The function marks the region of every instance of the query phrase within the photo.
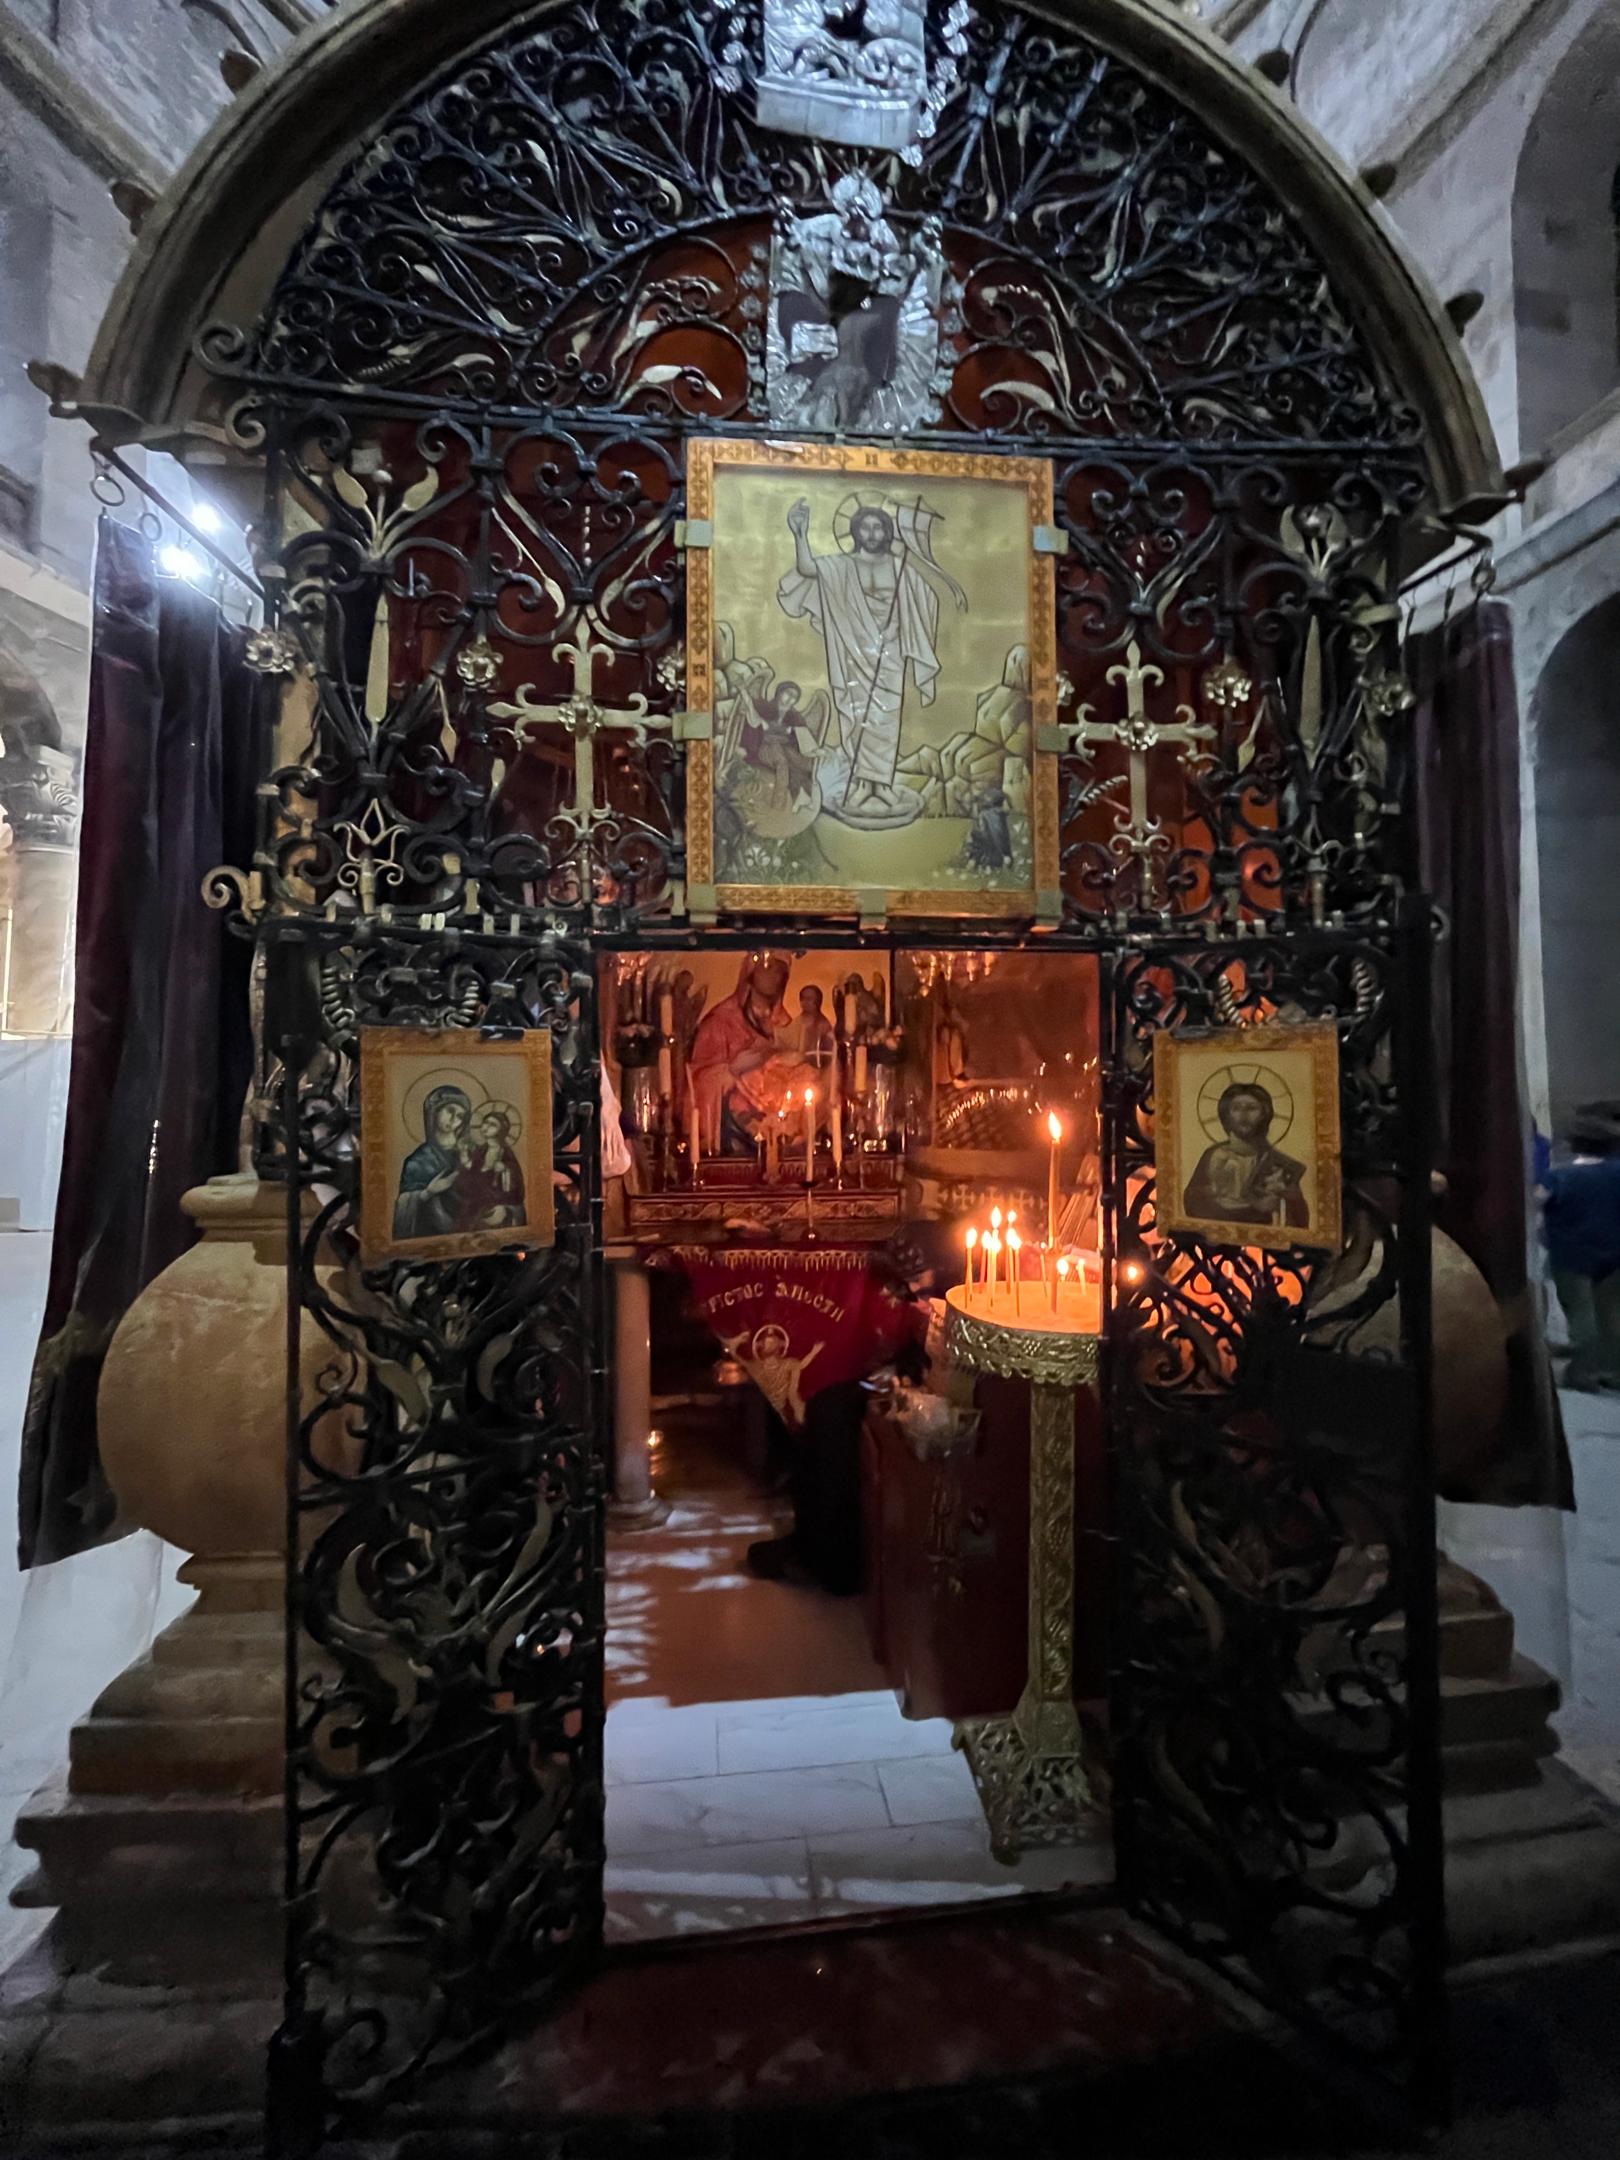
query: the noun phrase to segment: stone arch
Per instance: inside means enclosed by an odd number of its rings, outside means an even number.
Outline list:
[[[53,215],[36,176],[14,152],[0,152],[0,352],[5,362],[0,368],[0,537],[31,551],[37,540],[37,499],[42,470],[43,448],[36,397],[24,374],[25,365],[48,346]]]
[[[1620,15],[1603,8],[1592,19],[1557,68],[1531,121],[1519,162],[1513,205],[1514,284],[1521,445],[1528,454],[1538,452],[1620,386],[1620,242],[1617,238],[1616,186],[1620,171]]]
[[[209,381],[197,344],[210,321],[246,325],[260,319],[276,282],[358,147],[459,55],[473,55],[496,30],[507,40],[546,23],[559,1],[470,0],[448,12],[434,0],[361,0],[304,37],[257,77],[203,143],[148,222],[106,319],[83,386],[82,410],[103,431],[118,438],[206,422]],[[1497,492],[1501,473],[1477,388],[1438,301],[1365,191],[1280,95],[1209,32],[1144,0],[1048,0],[1035,13],[1075,27],[1191,111],[1276,200],[1287,200],[1316,259],[1326,269],[1385,378],[1413,407],[1429,448],[1435,495],[1443,504],[1474,503]]]
[[[1613,685],[1620,668],[1620,596],[1618,591],[1594,606],[1556,644],[1540,676],[1530,708],[1534,764],[1541,931],[1551,1118],[1555,1136],[1562,1133],[1577,1102],[1616,1094],[1620,1051],[1620,1007],[1604,988],[1612,976],[1612,955],[1620,938],[1620,887],[1602,871],[1620,845],[1620,723],[1614,714]]]

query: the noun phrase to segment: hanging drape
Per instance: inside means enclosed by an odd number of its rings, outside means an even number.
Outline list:
[[[1465,1482],[1447,1485],[1446,1498],[1505,1506],[1572,1506],[1570,1469],[1544,1330],[1544,1303],[1531,1269],[1533,1164],[1518,983],[1520,939],[1520,742],[1510,614],[1505,604],[1485,599],[1413,638],[1410,659],[1417,704],[1422,880],[1446,918],[1447,933],[1437,952],[1435,1008],[1440,1154],[1445,1190],[1437,1201],[1437,1222],[1483,1273],[1501,1312],[1510,1361],[1507,1409],[1493,1447],[1481,1453]]]
[[[249,951],[201,897],[205,873],[223,862],[246,868],[252,852],[257,680],[242,662],[242,640],[207,594],[157,574],[154,546],[141,532],[104,518],[98,540],[80,871],[72,1066],[50,1285],[24,1426],[19,1507],[20,1565],[57,1560],[123,1533],[97,1447],[96,1396],[102,1361],[117,1323],[142,1288],[195,1238],[178,1202],[186,1189],[236,1165],[243,1102],[250,1074]]]

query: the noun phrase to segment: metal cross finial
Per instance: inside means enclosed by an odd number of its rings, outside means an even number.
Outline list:
[[[1091,763],[1093,750],[1106,743],[1129,751],[1129,806],[1120,811],[1112,848],[1123,857],[1134,857],[1141,865],[1143,900],[1149,900],[1154,882],[1154,857],[1170,853],[1170,837],[1149,811],[1149,754],[1160,745],[1171,745],[1191,753],[1185,761],[1190,767],[1210,762],[1202,746],[1217,739],[1216,727],[1198,723],[1193,707],[1180,703],[1173,722],[1157,722],[1148,711],[1147,692],[1165,682],[1164,670],[1143,660],[1140,644],[1134,637],[1128,645],[1126,660],[1108,669],[1107,682],[1124,687],[1127,708],[1123,718],[1100,722],[1089,704],[1080,706],[1075,719],[1058,727],[1066,748]]]
[[[596,803],[595,742],[598,735],[609,730],[624,731],[637,746],[646,742],[650,731],[671,726],[669,717],[649,713],[646,695],[634,692],[628,708],[608,708],[598,701],[593,682],[596,661],[611,663],[615,656],[612,647],[592,642],[583,624],[575,643],[554,646],[556,656],[571,663],[574,681],[572,694],[559,705],[541,704],[526,685],[517,689],[515,702],[491,705],[490,712],[497,717],[519,719],[527,725],[558,724],[573,737],[575,770],[574,800],[561,813],[581,842],[614,814]]]

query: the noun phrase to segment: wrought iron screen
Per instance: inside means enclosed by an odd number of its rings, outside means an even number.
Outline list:
[[[1389,940],[1321,931],[1229,949],[1147,941],[1113,963],[1105,1109],[1116,1558],[1112,1741],[1119,1871],[1140,1909],[1172,1936],[1317,2034],[1403,2072],[1425,2110],[1444,2106],[1443,1921],[1430,1377],[1427,1043],[1429,921],[1414,904]],[[1228,1027],[1274,1014],[1334,1022],[1340,1045],[1345,1227],[1338,1257],[1157,1236],[1153,1037],[1166,1028]]]
[[[908,443],[1049,456],[1056,479],[1064,826],[1060,942],[1102,953],[1114,986],[1109,1170],[1118,1315],[1113,1378],[1121,1542],[1115,1705],[1123,1882],[1163,1924],[1355,2042],[1410,2054],[1438,1980],[1432,1706],[1419,1674],[1433,1594],[1419,1336],[1426,1251],[1402,1106],[1422,1100],[1404,905],[1411,756],[1396,601],[1403,550],[1436,509],[1419,421],[1377,363],[1296,216],[1195,110],[1071,26],[999,4],[930,17],[924,154],[838,148],[761,125],[750,78],[760,13],[719,0],[577,0],[529,8],[356,147],[256,323],[216,323],[203,339],[223,426],[269,475],[259,558],[275,604],[255,659],[288,685],[256,876],[241,898],[262,939],[304,952],[316,1019],[289,1034],[286,1085],[267,1086],[265,1147],[317,1209],[303,1233],[297,1296],[333,1347],[326,1395],[296,1433],[289,2058],[354,2108],[493,2033],[594,1941],[599,1912],[601,1665],[593,940],[687,934],[682,715],[685,438],[782,430],[770,267],[787,222],[879,217],[895,252],[934,264],[936,300]],[[1356,1237],[1373,1275],[1330,1315],[1309,1265],[1164,1254],[1153,1241],[1144,1044],[1156,1028],[1226,1009],[1333,1013],[1343,1034]],[[555,1253],[360,1274],[352,1246],[358,1020],[550,1028],[557,1044],[561,1236]],[[1382,1885],[1372,1906],[1322,1891],[1317,1859],[1369,1824]],[[1323,1358],[1380,1409],[1381,1455],[1323,1418]],[[1332,1539],[1385,1553],[1379,1585],[1336,1601]],[[1194,1698],[1237,1699],[1253,1723],[1202,1755]],[[1399,1342],[1376,1358],[1353,1338],[1401,1285]],[[1380,2033],[1328,2014],[1332,1993],[1387,2015]],[[1168,1324],[1155,1367],[1138,1323],[1151,1310]],[[1199,1277],[1223,1318],[1197,1320],[1188,1287]],[[1403,1247],[1389,1180],[1407,1180]]]

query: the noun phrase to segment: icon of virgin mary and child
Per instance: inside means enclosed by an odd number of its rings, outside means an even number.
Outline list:
[[[510,1103],[487,1099],[476,1110],[469,1089],[452,1081],[433,1086],[422,1104],[422,1140],[402,1163],[394,1213],[394,1237],[400,1240],[437,1238],[524,1224],[527,1212],[523,1170],[513,1144],[521,1129],[517,1111]]]
[[[756,1148],[761,1125],[810,1086],[824,1097],[829,1069],[837,1054],[837,1038],[820,987],[805,984],[798,994],[796,1012],[786,1002],[792,964],[788,954],[758,951],[745,957],[735,992],[706,1013],[697,1030],[687,1067],[707,1147],[713,1152],[744,1155]]]

